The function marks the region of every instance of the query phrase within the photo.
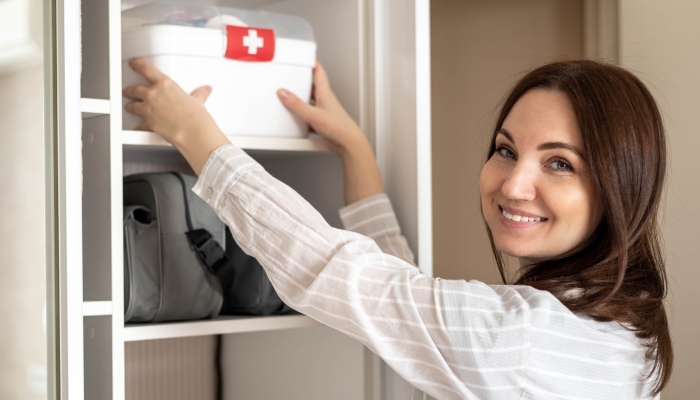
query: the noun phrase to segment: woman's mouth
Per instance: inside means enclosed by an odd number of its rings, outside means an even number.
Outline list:
[[[504,209],[503,207],[499,206],[501,213],[501,220],[503,224],[509,227],[527,227],[535,225],[539,223],[547,221],[547,218],[533,215],[533,214],[521,212],[519,210],[509,209]]]

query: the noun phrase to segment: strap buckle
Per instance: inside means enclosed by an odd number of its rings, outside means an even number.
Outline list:
[[[196,253],[199,259],[211,273],[218,276],[221,268],[229,264],[229,259],[226,253],[219,243],[214,239],[210,232],[204,229],[198,229],[185,232]]]

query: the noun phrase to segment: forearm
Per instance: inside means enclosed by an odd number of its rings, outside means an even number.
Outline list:
[[[380,172],[373,152],[368,142],[364,140],[350,147],[341,154],[344,170],[345,205],[349,205],[364,198],[380,193],[384,193],[384,188]]]
[[[230,143],[229,139],[223,134],[213,120],[209,123],[203,123],[197,132],[184,132],[173,137],[172,143],[183,156],[192,168],[196,175],[200,175],[203,168],[210,156],[217,148]]]
[[[384,253],[391,254],[415,266],[415,259],[406,239],[402,234],[398,221],[390,200],[385,193],[380,193],[362,199],[344,207],[339,210],[339,215],[345,230],[356,232],[373,239]]]

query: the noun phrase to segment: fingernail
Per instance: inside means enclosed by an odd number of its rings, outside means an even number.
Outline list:
[[[211,93],[213,89],[211,86],[208,86],[206,87],[207,93]]]
[[[279,91],[278,89],[278,94],[281,98],[286,100],[288,98],[289,92],[284,89],[280,89]]]

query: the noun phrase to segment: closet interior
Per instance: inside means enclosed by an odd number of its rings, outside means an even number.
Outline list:
[[[121,11],[152,1],[130,0],[83,0],[80,11],[80,107],[82,122],[80,174],[70,175],[70,168],[65,168],[66,180],[81,179],[81,195],[72,197],[71,206],[81,206],[82,222],[68,238],[70,248],[81,250],[72,260],[81,260],[82,269],[72,264],[65,272],[68,287],[82,287],[82,338],[71,340],[69,371],[78,371],[83,379],[71,378],[69,392],[86,399],[215,399],[217,383],[216,358],[217,335],[221,335],[221,381],[224,399],[376,399],[402,384],[367,348],[301,314],[264,317],[223,316],[210,320],[145,324],[124,324],[123,310],[124,298],[122,208],[122,177],[133,173],[171,171],[192,173],[182,156],[154,133],[122,130],[122,69],[127,67],[121,57]],[[328,72],[333,90],[352,117],[361,125],[374,147],[389,191],[403,227],[424,271],[430,274],[430,198],[418,193],[429,193],[430,178],[429,155],[430,148],[429,93],[418,100],[417,91],[429,92],[429,61],[417,62],[421,51],[429,50],[429,36],[416,34],[427,29],[429,20],[420,17],[416,7],[427,8],[427,1],[399,3],[359,0],[186,0],[192,3],[270,11],[301,16],[311,24],[318,47],[317,56]],[[343,206],[343,178],[341,161],[313,135],[305,139],[233,136],[231,141],[247,150],[269,173],[293,187],[319,211],[333,227],[341,227],[337,211]],[[66,43],[72,29],[66,28]],[[69,315],[76,312],[69,304]]]

